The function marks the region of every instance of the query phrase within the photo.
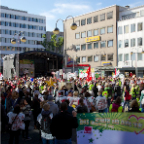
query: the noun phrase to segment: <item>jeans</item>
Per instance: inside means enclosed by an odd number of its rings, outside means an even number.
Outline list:
[[[16,130],[18,131],[11,131],[10,133],[9,144],[13,144],[14,138],[15,140],[15,144],[19,144],[19,140],[20,130]]]
[[[45,144],[55,144],[54,141],[55,140],[49,140],[42,138],[42,143]]]
[[[24,137],[28,138],[28,130],[30,122],[29,120],[25,121],[24,120],[25,126],[25,130],[22,131],[22,136],[24,139]],[[26,133],[26,137],[25,135]]]
[[[124,104],[123,108],[125,109],[125,106],[127,103],[128,107],[129,110],[129,102],[131,101],[125,101]]]
[[[64,139],[60,140],[56,139],[55,142],[55,144],[72,144],[72,143],[71,139]]]

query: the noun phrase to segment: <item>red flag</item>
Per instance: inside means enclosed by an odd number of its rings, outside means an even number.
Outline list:
[[[91,71],[90,67],[88,68],[86,74],[87,72],[87,79],[85,80],[90,81],[92,80],[91,74]]]
[[[115,70],[115,76],[117,72],[117,71],[116,67]]]

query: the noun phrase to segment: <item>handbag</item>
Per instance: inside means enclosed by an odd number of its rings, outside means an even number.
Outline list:
[[[14,119],[12,123],[13,124],[8,124],[8,132],[11,132],[12,126],[18,115],[19,114],[17,114]]]

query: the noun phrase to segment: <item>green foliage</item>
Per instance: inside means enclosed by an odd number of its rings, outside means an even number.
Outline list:
[[[42,37],[44,38],[43,42],[41,42],[41,46],[42,44],[46,49],[47,50],[49,51],[51,48],[52,50],[56,49],[56,52],[60,51],[62,46],[64,42],[64,38],[63,37],[59,37],[57,41],[57,35],[55,34],[53,34],[50,41],[47,41],[45,33]]]

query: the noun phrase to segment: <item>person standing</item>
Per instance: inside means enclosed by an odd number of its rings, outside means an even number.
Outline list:
[[[7,115],[9,118],[9,124],[11,124],[11,125],[10,129],[11,127],[10,133],[9,144],[13,144],[14,138],[15,140],[15,144],[19,144],[19,141],[20,129],[24,130],[25,129],[25,125],[24,125],[23,121],[25,117],[25,115],[20,112],[20,107],[21,106],[17,105],[14,107],[14,111],[13,112],[9,112]]]
[[[25,119],[24,120],[25,126],[25,130],[22,131],[22,137],[26,140],[31,140],[30,136],[29,138],[28,135],[28,130],[31,118],[31,108],[30,110],[31,107],[30,106],[25,99],[22,99],[20,104],[21,106],[21,110],[23,113],[24,115],[25,113]]]
[[[78,122],[76,116],[77,114],[74,110],[72,113],[73,116],[70,115],[67,111],[68,104],[65,102],[64,101],[61,105],[61,112],[55,116],[54,117],[52,120],[50,128],[50,130],[53,136],[56,137],[55,144],[64,144],[64,143],[68,144],[72,144],[71,138],[72,136],[72,128],[77,128],[78,126]]]

